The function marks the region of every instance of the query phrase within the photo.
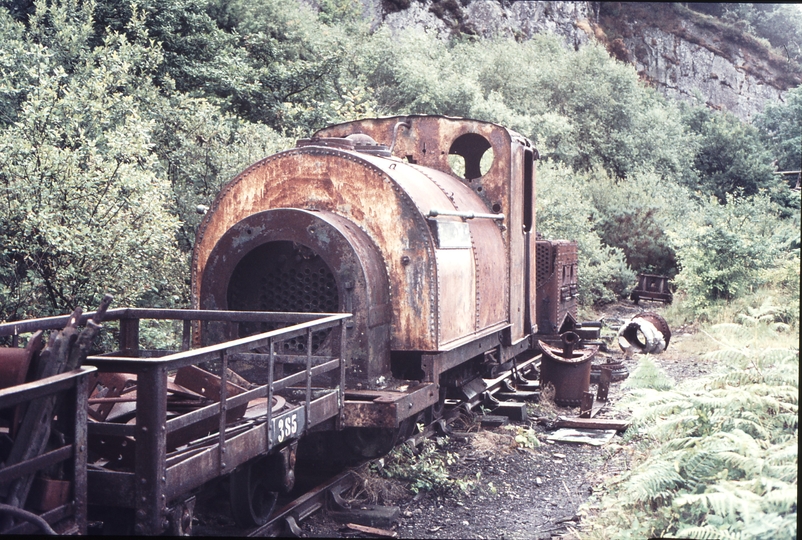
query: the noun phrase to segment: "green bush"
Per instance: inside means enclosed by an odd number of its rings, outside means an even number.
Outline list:
[[[672,239],[665,232],[679,223],[683,223],[686,215],[694,209],[691,192],[675,182],[660,177],[652,172],[636,173],[625,179],[615,179],[601,171],[594,171],[593,179],[586,184],[585,191],[595,209],[594,227],[606,244],[620,248],[623,252],[630,267],[637,272],[674,276],[677,271],[677,262]]]
[[[634,285],[635,275],[627,265],[622,250],[604,244],[596,230],[594,219],[595,210],[583,191],[590,181],[586,175],[575,173],[566,166],[550,162],[541,162],[538,172],[537,229],[547,239],[568,239],[577,241],[579,262],[577,278],[581,304],[587,305],[614,301]]]
[[[677,286],[688,294],[687,301],[692,309],[701,310],[717,299],[730,300],[764,285],[773,273],[799,260],[798,221],[780,218],[780,210],[765,194],[748,197],[728,195],[726,204],[719,204],[714,198],[699,206],[698,211],[687,216],[686,222],[675,224],[669,234],[673,240],[681,270],[676,279]]]
[[[153,152],[153,123],[138,105],[156,95],[146,76],[159,61],[158,51],[143,48],[118,35],[110,35],[102,45],[91,49],[85,46],[91,34],[91,6],[67,2],[50,6],[41,2],[26,31],[0,11],[3,26],[17,26],[15,31],[1,36],[3,53],[15,59],[12,74],[0,82],[0,97],[6,109],[15,104],[14,121],[0,125],[0,251],[0,320],[67,312],[76,307],[96,307],[106,291],[114,295],[118,304],[132,304],[151,290],[160,290],[167,296],[177,295],[181,285],[175,279],[181,260],[174,244],[178,221],[171,212],[171,187],[159,173],[159,164]]]

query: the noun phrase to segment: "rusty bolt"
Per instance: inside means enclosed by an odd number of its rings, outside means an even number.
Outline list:
[[[404,255],[401,259],[401,262],[403,266],[407,266],[410,262],[411,260],[409,256]]]

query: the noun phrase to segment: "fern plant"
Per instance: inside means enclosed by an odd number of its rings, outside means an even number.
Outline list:
[[[628,384],[633,388],[626,406],[633,412],[633,423],[626,440],[642,450],[642,459],[629,471],[610,482],[602,499],[585,507],[585,513],[598,515],[588,536],[599,538],[616,536],[635,515],[639,532],[650,536],[733,539],[796,538],[798,467],[798,395],[799,355],[797,349],[764,348],[755,340],[743,342],[744,336],[755,337],[754,327],[749,323],[718,325],[711,332],[733,336],[719,343],[722,349],[706,354],[703,358],[719,365],[715,374],[668,387],[659,384],[659,370],[647,356],[635,372],[641,374]],[[767,303],[763,310],[750,312],[757,325],[769,328]]]

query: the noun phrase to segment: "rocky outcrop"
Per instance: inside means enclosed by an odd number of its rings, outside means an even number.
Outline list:
[[[640,75],[664,95],[729,111],[748,122],[770,102],[782,101],[786,90],[802,83],[798,73],[788,72],[754,38],[746,39],[733,32],[722,34],[722,27],[703,16],[697,16],[670,4],[486,0],[363,0],[365,17],[371,20],[374,28],[382,24],[395,33],[415,28],[433,32],[444,38],[460,33],[489,37],[510,37],[518,40],[531,38],[538,33],[551,33],[562,37],[567,46],[575,48],[594,40],[604,43],[616,58],[634,65]]]
[[[631,60],[641,76],[648,80],[664,95],[698,104],[703,103],[713,108],[726,110],[747,121],[762,111],[767,102],[781,101],[785,90],[772,84],[773,75],[762,66],[749,63],[746,52],[739,50],[729,58],[718,55],[706,47],[655,28],[643,29],[642,35],[623,40],[628,49],[633,52]]]
[[[588,34],[576,24],[593,17],[592,2],[548,1],[518,1],[474,0],[465,5],[455,0],[414,0],[409,2],[404,2],[405,8],[396,10],[398,3],[384,3],[392,9],[384,8],[383,24],[393,32],[399,32],[414,28],[437,32],[440,37],[448,37],[458,32],[488,37],[509,37],[517,39],[529,39],[540,33],[552,33],[563,37],[568,45],[577,47],[589,41]],[[380,2],[376,0],[364,0],[366,12],[375,13]],[[374,19],[374,25],[379,22]]]
[[[763,110],[767,102],[782,101],[785,91],[802,83],[802,79],[785,60],[773,54],[764,43],[712,18],[669,4],[610,4],[604,5],[597,25],[606,33],[603,38],[612,54],[622,60],[633,64],[641,76],[666,96],[731,112],[747,122]]]

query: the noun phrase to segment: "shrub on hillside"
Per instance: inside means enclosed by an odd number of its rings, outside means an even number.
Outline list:
[[[676,279],[676,285],[687,293],[687,301],[693,310],[701,310],[717,299],[729,300],[767,283],[767,277],[799,257],[798,221],[779,218],[780,210],[765,194],[748,197],[728,195],[726,205],[712,199],[700,205],[697,212],[688,215],[684,223],[678,223],[668,232],[673,240],[681,270]]]
[[[625,293],[634,285],[635,275],[628,266],[622,250],[604,244],[594,226],[595,210],[583,190],[589,181],[586,175],[580,175],[563,165],[545,161],[540,167],[538,172],[537,229],[547,239],[568,239],[577,241],[579,258],[578,279],[580,303],[587,305],[598,303],[612,302]]]

